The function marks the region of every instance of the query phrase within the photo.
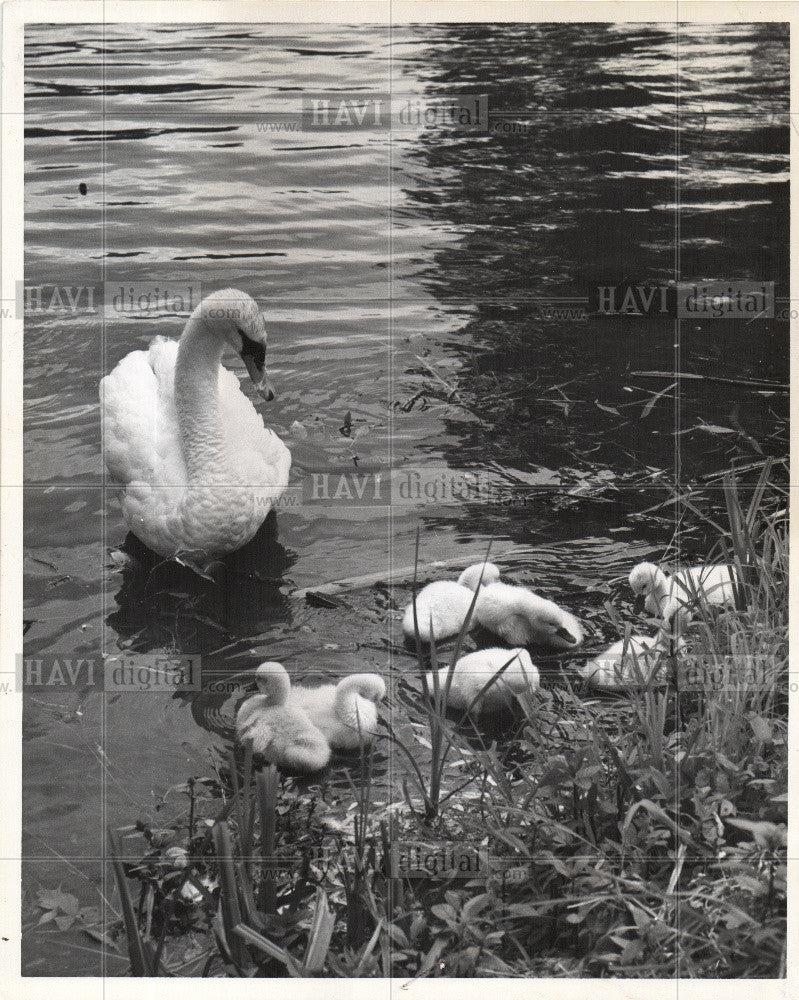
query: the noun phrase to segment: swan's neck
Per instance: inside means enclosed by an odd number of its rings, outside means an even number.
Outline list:
[[[288,699],[290,692],[290,679],[287,673],[274,673],[264,677],[259,677],[257,683],[260,693],[268,698],[268,704],[272,707],[280,707],[285,705]]]
[[[224,341],[202,318],[193,316],[189,320],[179,342],[174,383],[176,408],[189,482],[204,485],[233,485],[233,474],[227,459],[224,435],[219,413],[219,373]]]
[[[357,676],[353,676],[344,679],[337,686],[335,696],[334,711],[338,718],[354,719],[357,711],[358,696],[372,701],[371,690],[368,683]]]
[[[654,591],[659,601],[663,601],[670,596],[672,586],[672,579],[662,570],[658,570],[654,582]]]

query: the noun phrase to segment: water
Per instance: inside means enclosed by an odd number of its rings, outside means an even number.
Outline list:
[[[259,657],[284,660],[294,676],[316,678],[362,668],[402,675],[410,661],[389,655],[385,638],[408,591],[362,590],[342,609],[313,608],[290,596],[293,588],[410,565],[418,526],[422,562],[481,556],[489,539],[514,579],[539,585],[588,620],[592,642],[607,635],[600,606],[609,596],[624,604],[620,579],[639,557],[660,553],[674,532],[669,508],[660,523],[629,518],[665,498],[660,479],[690,481],[785,450],[786,395],[707,379],[788,380],[787,322],[684,321],[677,338],[669,316],[576,319],[549,309],[579,307],[597,283],[659,284],[674,279],[775,281],[778,296],[788,296],[788,31],[776,25],[682,26],[678,47],[669,25],[476,25],[362,26],[34,26],[27,32],[26,283],[116,288],[147,281],[244,288],[260,302],[270,329],[268,363],[279,397],[260,411],[292,449],[294,484],[322,469],[362,473],[392,465],[433,479],[448,470],[489,471],[502,482],[506,503],[413,500],[392,506],[308,503],[283,509],[261,537],[259,551],[229,563],[217,588],[180,572],[133,565],[118,573],[109,553],[126,539],[118,502],[104,486],[97,387],[102,374],[157,333],[178,336],[186,317],[172,315],[30,314],[25,327],[25,655],[69,659],[170,650],[201,654],[223,675],[253,667]],[[25,712],[23,873],[26,889],[62,884],[93,906],[102,877],[104,823],[120,826],[142,814],[166,822],[184,806],[168,788],[207,769],[226,743],[229,700],[145,693],[101,697],[93,693],[28,693]],[[490,110],[516,132],[425,130],[291,131],[302,96],[386,94],[487,95]],[[31,974],[90,974],[97,960],[72,942],[36,934],[24,961]],[[646,378],[633,373],[676,369],[696,379]]]

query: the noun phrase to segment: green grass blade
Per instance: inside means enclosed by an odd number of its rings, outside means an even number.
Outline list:
[[[323,889],[318,887],[313,918],[309,934],[307,947],[302,969],[304,975],[316,975],[322,972],[329,949],[335,925],[335,917],[329,908],[327,896]]]
[[[120,857],[121,853],[115,832],[109,827],[107,831],[110,843],[110,853],[119,891],[127,940],[132,975],[136,977],[151,977],[155,975],[155,968],[149,947],[142,939],[129,891],[127,879]]]

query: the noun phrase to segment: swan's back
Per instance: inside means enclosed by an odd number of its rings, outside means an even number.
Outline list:
[[[295,707],[271,705],[268,696],[256,695],[244,702],[238,712],[236,720],[236,731],[239,742],[251,741],[254,753],[276,764],[299,770],[311,772],[323,769],[329,761],[330,747],[322,732],[316,727],[306,713]]]
[[[684,589],[687,597],[698,591],[709,604],[718,605],[734,603],[735,597],[734,581],[737,580],[737,574],[729,567],[725,565],[707,564],[683,568],[676,574],[676,578],[682,586],[676,590],[679,596]]]
[[[539,672],[525,649],[488,648],[468,654],[457,661],[449,692],[448,705],[458,710],[465,710],[473,705],[474,710],[503,710],[512,707],[518,695],[537,690],[540,682]],[[446,683],[449,667],[441,667],[439,671],[439,685],[442,689]],[[498,674],[497,679],[482,695],[479,700],[475,700],[490,679]],[[433,692],[433,677],[430,671],[427,676],[429,690]]]
[[[336,705],[340,684],[350,685],[358,683],[362,677],[373,678],[376,696],[380,691],[380,698],[385,692],[385,685],[379,675],[353,675],[337,685],[326,684],[315,687],[292,686],[289,698],[289,705],[306,712],[311,720],[319,729],[333,748],[350,749],[358,746],[360,742],[365,742],[373,736],[377,728],[378,714],[376,703],[356,693],[348,710],[342,711]]]
[[[425,586],[416,596],[416,614],[420,638],[425,642],[430,642],[431,636],[437,640],[457,635],[467,617],[474,595],[472,591],[454,581],[436,581]],[[415,638],[413,602],[405,610],[402,626],[404,635],[409,639]]]
[[[479,590],[475,610],[476,617],[479,623],[514,646],[522,646],[532,643],[540,643],[559,648],[570,648],[581,643],[584,634],[582,627],[575,617],[552,601],[539,595],[524,587],[496,582]],[[575,641],[571,642],[561,638],[552,630],[556,627],[565,629]]]
[[[336,688],[334,684],[322,684],[322,685],[310,687],[302,685],[292,685],[289,697],[289,704],[307,713],[311,716],[326,712],[332,712]]]

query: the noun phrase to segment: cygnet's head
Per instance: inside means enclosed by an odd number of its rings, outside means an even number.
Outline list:
[[[465,569],[458,578],[458,583],[463,586],[473,591],[477,590],[479,586],[486,586],[499,580],[500,576],[500,570],[495,564],[486,562],[475,564]]]
[[[194,310],[192,320],[201,322],[204,327],[224,339],[241,357],[258,392],[268,401],[274,398],[274,391],[266,375],[265,364],[267,334],[263,317],[256,303],[250,295],[237,289],[227,288],[212,293],[204,298]]]
[[[339,693],[345,696],[352,692],[366,699],[378,703],[386,696],[386,687],[385,682],[379,674],[371,673],[360,673],[351,675],[342,679],[337,686]]]
[[[629,583],[633,593],[637,596],[647,596],[654,592],[659,579],[662,573],[655,564],[648,562],[643,562],[638,564],[630,571],[629,578]]]
[[[550,644],[556,647],[559,646],[563,648],[579,645],[583,638],[581,629],[576,625],[571,627],[575,630],[570,630],[564,622],[563,612],[554,603],[552,608],[542,607],[537,616],[537,624],[539,629],[550,637]]]
[[[255,672],[255,678],[260,694],[266,697],[270,705],[277,706],[284,704],[290,692],[290,678],[285,668],[281,663],[273,661],[261,663]]]

